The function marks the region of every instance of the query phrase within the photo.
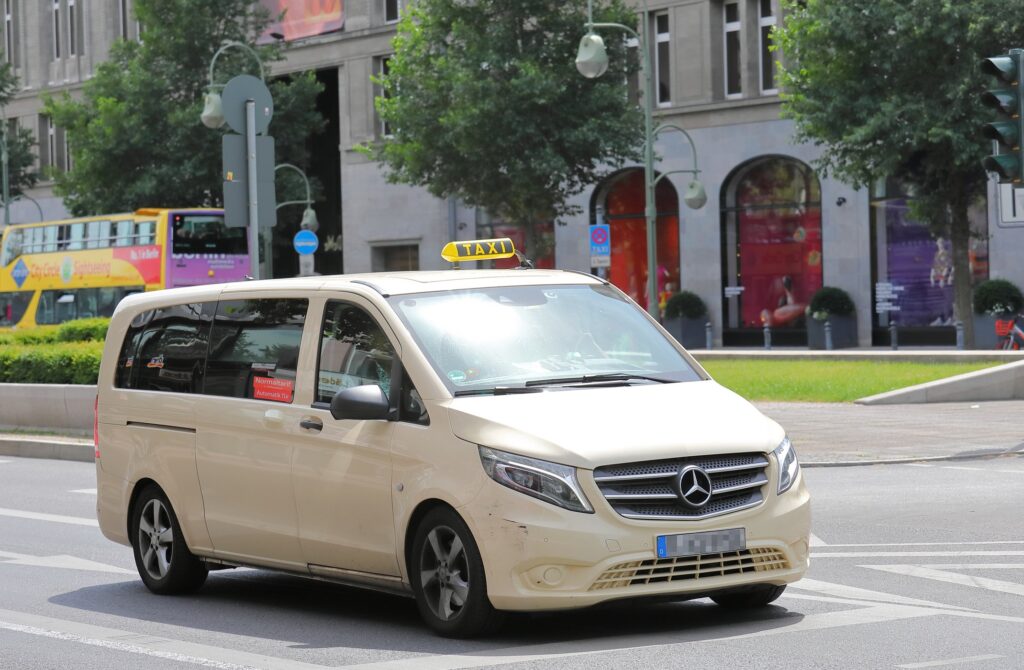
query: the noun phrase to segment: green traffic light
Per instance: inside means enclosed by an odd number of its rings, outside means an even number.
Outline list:
[[[983,126],[982,133],[985,138],[992,140],[996,140],[1006,147],[1012,149],[1018,147],[1020,142],[1019,124],[1015,121],[1000,121],[987,124]]]
[[[1021,164],[1017,156],[1013,154],[1001,154],[986,157],[982,162],[983,167],[986,171],[998,173],[1001,181],[1013,181],[1019,177]]]
[[[994,76],[1007,83],[1012,83],[1017,81],[1018,70],[1016,58],[1011,55],[1003,55],[984,59],[981,64],[981,69],[983,73]]]
[[[1013,117],[1018,111],[1018,97],[1016,91],[1012,89],[996,89],[989,90],[982,94],[980,99],[983,105],[996,109],[1005,115]]]

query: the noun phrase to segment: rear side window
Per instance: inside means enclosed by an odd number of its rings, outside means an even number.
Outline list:
[[[221,301],[218,305],[212,332],[207,363],[204,394],[265,400],[288,403],[292,402],[301,337],[308,304],[306,299],[255,299],[251,300]]]
[[[203,375],[211,322],[216,303],[192,303],[153,310],[137,317],[133,322],[119,357],[115,383],[121,387],[140,390],[188,393],[202,393]]]

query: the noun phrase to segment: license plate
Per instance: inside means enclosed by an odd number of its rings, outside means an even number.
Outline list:
[[[657,554],[659,558],[668,558],[709,554],[715,554],[745,550],[745,528],[728,529],[693,533],[657,536]]]

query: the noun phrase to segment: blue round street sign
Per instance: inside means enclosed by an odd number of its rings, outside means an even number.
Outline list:
[[[296,252],[300,255],[309,255],[314,253],[317,249],[319,245],[319,241],[317,235],[313,231],[307,230],[301,230],[293,237],[293,246]]]

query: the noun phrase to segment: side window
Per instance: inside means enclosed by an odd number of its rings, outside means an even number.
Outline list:
[[[390,398],[391,394],[391,376],[395,350],[375,320],[361,308],[340,301],[330,301],[326,306],[320,342],[319,369],[315,402],[329,404],[336,392],[343,388],[373,384],[379,385]]]
[[[156,309],[139,336],[137,352],[132,363],[132,388],[142,390],[187,393],[201,393],[203,386],[203,373],[209,338],[209,329],[214,303],[195,303]]]
[[[250,300],[222,301],[217,306],[206,370],[205,394],[292,403],[299,350],[308,303],[306,299],[254,299]]]
[[[132,388],[132,377],[136,368],[135,363],[138,351],[138,346],[141,335],[146,325],[153,319],[155,312],[151,310],[135,316],[126,334],[117,362],[114,384],[116,388]]]

